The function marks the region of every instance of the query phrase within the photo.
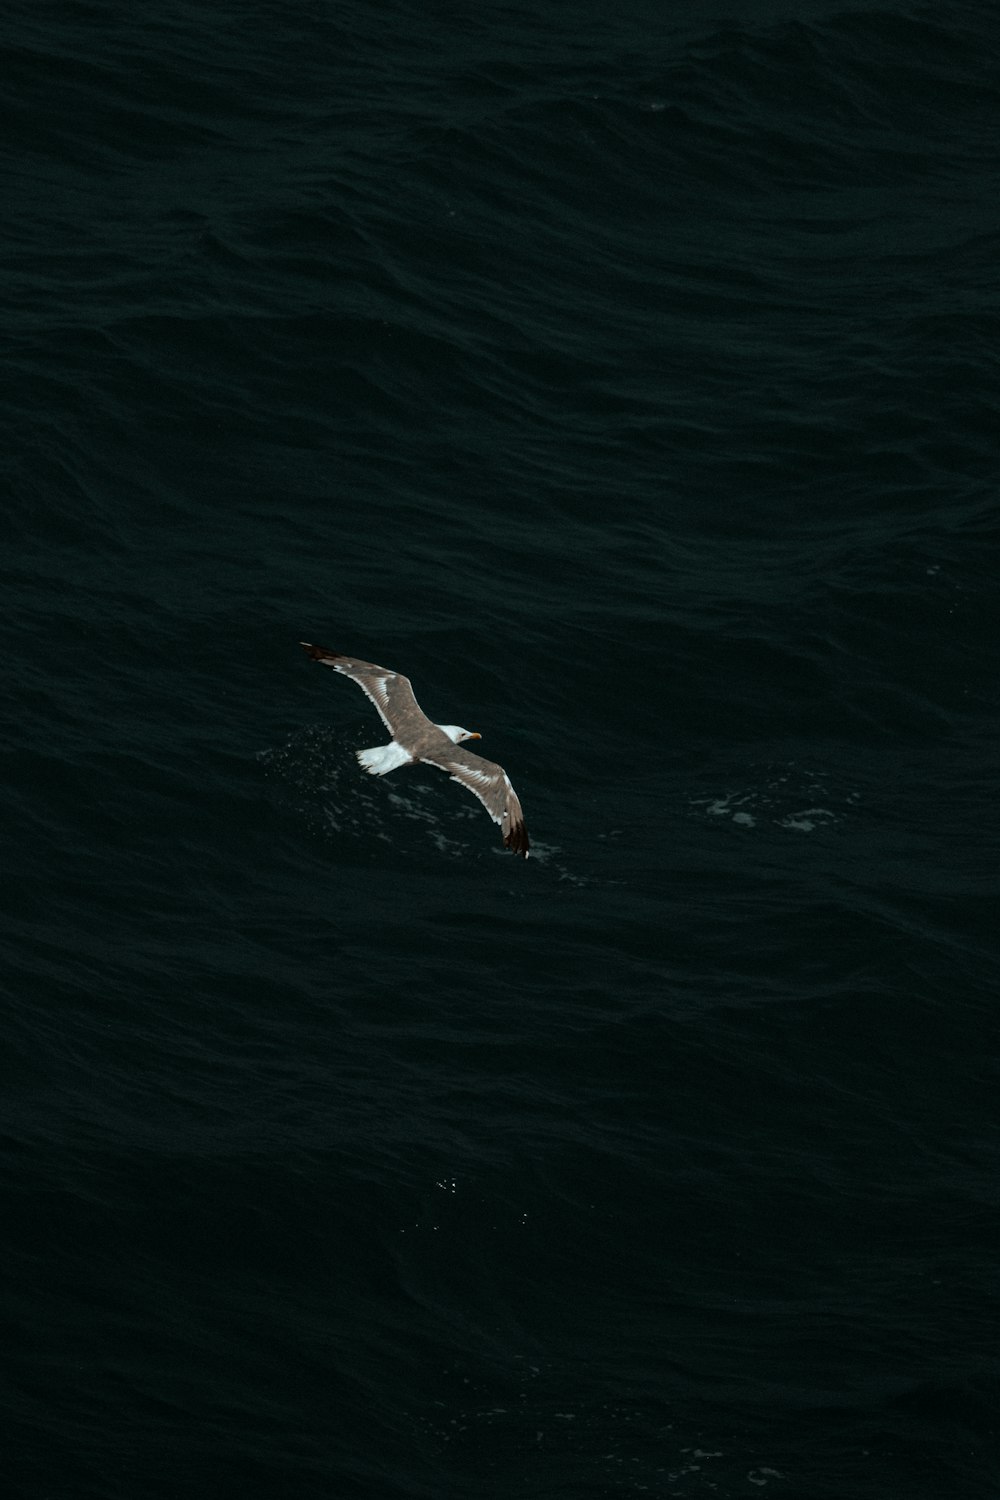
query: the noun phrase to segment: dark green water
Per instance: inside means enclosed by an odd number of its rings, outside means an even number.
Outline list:
[[[0,1233],[5,1277],[4,1492],[29,1500],[721,1497],[799,1500],[990,1500],[997,1494],[998,862],[998,212],[1000,29],[986,6],[783,4],[741,9],[391,5],[14,5],[0,91],[6,168],[2,420],[6,697]],[[533,858],[514,860],[475,801],[430,769],[362,777],[353,752],[387,737],[356,688],[304,660],[303,637],[407,672],[431,717],[479,729],[525,805]]]

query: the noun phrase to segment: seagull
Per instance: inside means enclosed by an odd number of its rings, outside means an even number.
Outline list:
[[[354,680],[374,705],[393,738],[387,745],[356,751],[357,759],[368,773],[379,777],[403,765],[424,762],[444,770],[450,777],[473,793],[500,827],[505,847],[527,859],[529,841],[520,803],[504,768],[470,751],[455,748],[465,740],[479,740],[481,735],[452,724],[436,724],[429,720],[417,704],[409,678],[383,667],[305,642],[299,642],[311,659]]]

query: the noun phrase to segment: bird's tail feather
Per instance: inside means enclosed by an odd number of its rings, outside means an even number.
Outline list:
[[[362,767],[371,775],[381,776],[411,761],[412,756],[394,740],[385,745],[357,751],[357,758]]]

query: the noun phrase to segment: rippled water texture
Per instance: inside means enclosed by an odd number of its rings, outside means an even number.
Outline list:
[[[703,6],[157,5],[156,12],[81,2],[9,10],[0,93],[7,158],[3,418],[6,719],[2,1237],[7,1328],[5,1491],[34,1500],[199,1496],[467,1500],[472,1496],[988,1500],[997,1475],[997,639],[997,197],[1000,31],[989,6],[768,4],[716,15]],[[524,803],[533,858],[512,859],[477,802],[431,767],[363,776],[354,753],[387,737],[357,688],[303,658],[302,638],[406,672],[431,718],[475,728]]]

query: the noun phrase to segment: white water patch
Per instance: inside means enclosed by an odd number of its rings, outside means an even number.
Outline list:
[[[740,826],[753,827],[756,821],[755,817],[741,805],[750,800],[749,794],[739,794],[733,793],[726,796],[714,798],[701,798],[691,799],[690,806],[703,806],[705,812],[708,816],[729,818]]]
[[[812,832],[826,822],[836,821],[836,816],[830,809],[817,807],[807,809],[801,812],[779,820],[779,826],[806,832]]]
[[[798,834],[810,834],[843,824],[857,808],[860,798],[858,790],[836,788],[834,777],[787,762],[784,766],[762,766],[760,779],[751,784],[709,795],[690,797],[688,803],[693,815],[728,821],[741,828],[750,829],[763,825],[771,825]]]

